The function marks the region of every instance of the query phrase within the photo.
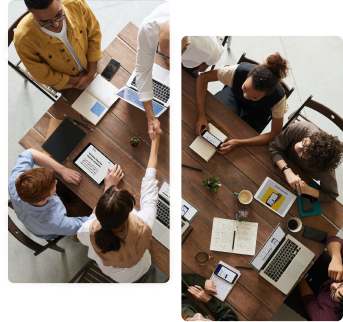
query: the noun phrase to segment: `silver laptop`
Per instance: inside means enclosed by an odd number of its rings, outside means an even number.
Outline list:
[[[161,187],[158,194],[157,211],[157,215],[155,223],[154,223],[152,232],[154,238],[167,248],[169,249],[169,238],[170,216],[170,204],[169,183],[164,182]],[[188,226],[190,221],[194,216],[197,212],[197,210],[184,200],[182,200],[182,208],[187,216],[182,216],[183,220],[182,228],[183,232]]]
[[[283,293],[287,295],[302,277],[313,262],[315,257],[315,254],[291,235],[285,233],[279,225],[273,232],[267,241],[250,263],[259,274],[263,278],[273,285]]]
[[[165,107],[169,106],[170,95],[169,78],[169,72],[167,69],[163,68],[157,64],[153,64],[152,76],[153,86],[153,100],[159,103]],[[136,72],[134,71],[128,81],[127,86],[137,92],[136,76]]]

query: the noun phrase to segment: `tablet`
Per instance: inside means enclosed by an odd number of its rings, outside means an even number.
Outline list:
[[[115,164],[111,161],[101,152],[93,145],[90,142],[72,162],[94,181],[99,185],[103,182],[104,179],[107,174],[108,170],[113,168]]]

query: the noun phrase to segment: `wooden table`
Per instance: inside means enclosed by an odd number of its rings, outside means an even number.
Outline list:
[[[207,163],[189,148],[195,137],[196,108],[195,103],[195,79],[183,70],[182,79],[182,153],[183,163],[201,168],[202,172],[184,168],[182,172],[182,196],[199,211],[192,224],[193,230],[184,243],[182,249],[182,268],[185,273],[194,272],[208,278],[212,273],[217,262],[221,260],[235,266],[248,266],[252,256],[248,256],[218,252],[210,252],[214,259],[204,266],[199,266],[195,260],[195,255],[201,251],[209,252],[213,217],[218,217],[234,219],[234,214],[238,208],[237,200],[233,193],[244,189],[248,189],[255,193],[263,181],[268,176],[285,186],[287,185],[280,172],[274,168],[267,147],[240,147],[225,155],[217,154]],[[274,287],[263,279],[254,270],[242,268],[240,270],[242,274],[233,290],[226,299],[234,309],[241,320],[270,320],[285,299],[284,295]],[[253,129],[208,93],[206,100],[206,109],[209,119],[219,128],[231,138],[245,138],[258,135]],[[299,216],[295,203],[284,219],[280,217],[259,203],[255,199],[249,210],[248,220],[259,224],[256,251],[258,251],[278,224],[284,224],[292,216]],[[318,228],[334,235],[337,231],[337,227],[343,227],[343,208],[341,204],[336,202],[321,205],[324,212],[322,216],[303,219],[303,224]],[[219,176],[222,185],[217,193],[211,193],[202,186],[202,180],[214,175]],[[298,233],[294,236],[311,249],[318,256],[323,250],[323,245],[303,238]]]
[[[92,143],[112,160],[120,164],[125,172],[125,176],[122,187],[132,192],[135,196],[139,208],[140,186],[141,180],[144,175],[148,160],[150,148],[150,141],[147,131],[147,125],[145,113],[120,99],[112,106],[110,110],[97,126],[87,130],[87,135],[65,160],[64,165],[77,170],[72,161],[88,143]],[[111,81],[118,88],[122,87],[129,78],[135,66],[137,45],[136,40],[138,28],[130,22],[110,44],[103,53],[103,57],[98,64],[98,73],[101,73],[111,58],[117,59],[122,65]],[[51,128],[55,128],[66,115],[80,121],[85,122],[70,106],[81,92],[77,90],[66,90],[63,95],[69,99],[68,104],[62,98],[57,101],[27,133],[19,142],[25,148],[34,148],[42,150],[41,146],[51,133]],[[159,118],[164,133],[161,137],[157,176],[160,183],[164,181],[169,182],[169,110]],[[66,185],[90,207],[94,208],[103,191],[103,187],[98,186],[88,177],[82,173],[82,180],[80,186]],[[169,251],[154,238],[151,247],[152,260],[163,272],[169,276]],[[140,144],[135,148],[130,145],[131,136],[137,136],[142,139]],[[166,61],[160,57],[156,57],[156,62],[166,68]]]

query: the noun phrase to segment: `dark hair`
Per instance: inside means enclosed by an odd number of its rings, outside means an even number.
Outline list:
[[[341,161],[343,156],[343,143],[339,141],[337,137],[330,135],[322,131],[320,131],[315,133],[310,136],[311,143],[306,148],[306,157],[310,167],[317,170],[322,171],[333,170],[337,168]]]
[[[261,91],[269,93],[273,92],[274,90],[281,80],[287,76],[288,68],[288,63],[279,53],[275,53],[268,56],[265,63],[258,65],[250,71],[248,76],[252,76],[252,82],[255,89]]]
[[[121,246],[122,240],[112,232],[112,230],[120,227],[127,221],[128,217],[134,206],[135,200],[131,193],[126,190],[117,190],[113,185],[101,196],[97,204],[95,211],[96,216],[101,225],[101,229],[95,233],[95,242],[104,254],[109,251],[118,251]]]
[[[53,187],[55,183],[55,178],[54,171],[50,169],[44,168],[35,168],[22,173],[16,180],[16,190],[19,196],[22,200],[31,204],[37,203],[41,201],[50,196]]]
[[[26,5],[29,10],[32,9],[36,9],[40,10],[43,9],[47,9],[51,4],[54,0],[24,0],[24,1]]]

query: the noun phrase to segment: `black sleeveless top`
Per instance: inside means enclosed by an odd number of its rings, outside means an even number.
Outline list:
[[[256,66],[255,64],[245,63],[240,63],[235,71],[233,81],[232,87],[232,91],[239,107],[241,110],[241,118],[260,133],[268,123],[271,119],[272,115],[272,107],[282,99],[285,95],[285,91],[280,83],[276,86],[275,90],[258,101],[253,101],[245,99],[243,94],[242,87],[243,84],[248,77],[249,72]]]

